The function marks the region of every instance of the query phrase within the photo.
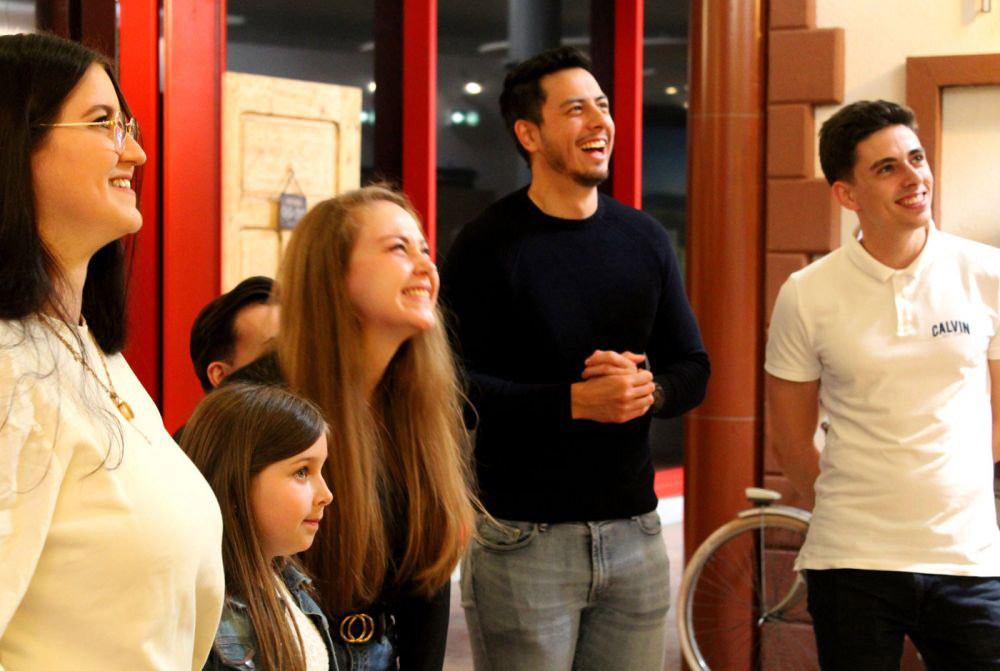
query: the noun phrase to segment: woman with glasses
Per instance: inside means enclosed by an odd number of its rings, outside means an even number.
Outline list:
[[[145,155],[137,141],[138,131],[108,63],[99,55],[72,42],[45,35],[0,36],[0,558],[0,670],[13,671],[44,669],[200,670],[212,643],[222,606],[221,515],[210,487],[166,432],[156,407],[120,353],[125,343],[126,265],[123,240],[141,227],[135,186]]]

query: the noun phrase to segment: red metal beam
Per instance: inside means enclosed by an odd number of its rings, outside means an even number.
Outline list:
[[[143,147],[148,158],[143,168],[142,188],[139,206],[143,216],[143,229],[132,240],[134,246],[134,261],[129,300],[129,342],[125,354],[133,370],[157,404],[161,399],[161,287],[160,283],[161,257],[159,209],[160,195],[160,160],[159,149],[160,127],[158,77],[158,10],[155,2],[126,2],[121,5],[119,38],[120,82],[134,117],[140,122]]]
[[[621,202],[636,208],[641,208],[642,182],[642,113],[643,89],[643,0],[615,0],[614,77],[613,108],[616,130],[613,162],[612,189],[613,196]]]
[[[221,174],[220,146],[221,79],[225,66],[225,0],[164,0],[163,194],[163,413],[166,426],[172,431],[185,421],[202,393],[189,358],[189,337],[191,324],[202,306],[218,295],[220,288]]]
[[[403,111],[402,176],[403,189],[411,199],[424,221],[425,231],[433,257],[436,245],[436,115],[437,59],[437,0],[408,0],[404,3],[403,20],[403,86],[402,107]]]

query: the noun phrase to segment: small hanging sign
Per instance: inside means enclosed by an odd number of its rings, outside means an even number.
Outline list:
[[[307,210],[307,200],[295,176],[294,169],[289,165],[288,177],[278,198],[279,222],[279,228],[283,230],[293,229],[305,214]],[[288,187],[295,186],[297,193],[290,192]]]

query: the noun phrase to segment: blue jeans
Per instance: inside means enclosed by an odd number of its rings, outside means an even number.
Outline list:
[[[476,671],[606,671],[617,668],[632,671],[663,671],[666,617],[669,606],[669,565],[656,510],[630,519],[551,524],[499,520],[500,528],[482,518],[477,522],[477,537],[462,563],[461,589]]]
[[[331,665],[331,669],[339,668],[340,671],[393,671],[397,668],[393,643],[386,634],[381,637],[362,644],[351,644],[335,639],[334,650],[337,666]]]
[[[1000,578],[989,578],[868,570],[806,570],[809,611],[813,619],[821,668],[825,671],[899,671],[904,635],[908,635],[920,652],[929,671],[980,671],[1000,669]]]

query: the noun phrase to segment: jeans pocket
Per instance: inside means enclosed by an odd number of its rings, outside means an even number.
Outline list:
[[[660,535],[662,526],[658,512],[655,509],[647,513],[632,518],[636,523],[640,530],[645,534],[651,536]]]
[[[253,660],[256,651],[244,639],[233,636],[217,636],[214,645],[214,652],[225,667],[230,669],[251,670],[255,668]]]
[[[538,533],[538,524],[529,522],[517,522],[481,517],[476,526],[476,542],[486,549],[498,552],[508,552],[522,548],[530,544]]]

